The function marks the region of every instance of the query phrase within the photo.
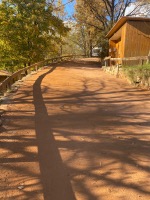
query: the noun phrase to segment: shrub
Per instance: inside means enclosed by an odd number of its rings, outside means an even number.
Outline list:
[[[140,82],[144,83],[149,84],[150,72],[150,64],[143,64],[145,65],[140,66],[142,65],[136,66],[125,66],[124,65],[123,70],[125,74],[129,79],[132,83],[142,83]]]

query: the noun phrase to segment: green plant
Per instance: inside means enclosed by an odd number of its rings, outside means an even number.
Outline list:
[[[140,66],[142,65],[136,66],[125,66],[124,65],[123,70],[125,74],[129,79],[132,83],[148,82],[148,81],[150,77],[150,64],[143,64],[145,65]]]

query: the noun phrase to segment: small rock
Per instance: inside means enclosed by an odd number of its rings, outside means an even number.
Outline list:
[[[63,105],[59,108],[64,109],[64,106],[66,105]]]
[[[24,189],[24,185],[19,185],[21,186],[18,186],[19,191],[20,190]]]
[[[100,167],[102,167],[102,162],[98,163],[100,164]]]

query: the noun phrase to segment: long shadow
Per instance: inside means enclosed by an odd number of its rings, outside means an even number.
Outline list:
[[[78,199],[82,199],[95,200],[105,199],[108,200],[112,197],[114,199],[127,199],[131,190],[146,199],[146,195],[149,196],[150,192],[148,188],[148,178],[150,170],[149,165],[149,157],[150,147],[148,138],[149,132],[149,110],[142,108],[149,103],[149,96],[142,92],[124,85],[123,89],[112,84],[112,90],[107,88],[109,84],[100,79],[93,90],[89,78],[76,79],[81,82],[81,88],[72,91],[67,89],[62,83],[61,90],[51,84],[54,82],[50,80],[50,85],[45,86],[42,82],[46,75],[50,74],[49,78],[56,67],[52,67],[48,72],[40,76],[35,83],[33,89],[33,97],[31,88],[29,91],[25,86],[23,91],[18,91],[18,97],[14,99],[14,108],[10,111],[13,115],[7,116],[11,130],[8,135],[1,135],[0,139],[2,139],[1,148],[8,151],[8,155],[4,151],[4,156],[0,159],[0,163],[9,171],[12,171],[20,177],[22,182],[28,178],[38,181],[32,183],[25,181],[25,189],[15,194],[15,199],[42,199],[38,196],[44,193],[44,200],[74,200],[75,198],[69,179],[71,179],[74,188]],[[4,193],[10,193],[15,184],[8,187],[4,178],[2,181],[3,186],[0,190]],[[22,156],[13,158],[9,156],[9,152],[20,153]],[[28,151],[30,147],[38,146],[38,158],[36,152]],[[123,196],[111,196],[118,190],[119,193],[124,190]],[[37,164],[39,160],[41,173],[40,178]],[[37,140],[35,142],[34,131],[36,127]],[[60,150],[63,159],[63,163],[58,150]],[[28,131],[32,130],[33,132],[26,133],[25,128]],[[9,176],[9,181],[15,180]],[[43,190],[38,186],[43,184]],[[133,104],[141,101],[142,104]],[[27,167],[26,162],[31,164]],[[24,103],[21,107],[17,105]],[[35,118],[34,115],[34,105],[35,107]],[[18,131],[18,135],[13,133]],[[34,128],[34,119],[36,123]],[[94,79],[94,83],[98,80]],[[138,180],[135,178],[139,176]],[[138,106],[142,107],[137,109]]]
[[[68,176],[66,172],[60,155],[52,132],[51,125],[49,121],[49,117],[47,111],[42,95],[41,89],[41,85],[42,81],[47,74],[51,73],[55,70],[56,66],[54,66],[46,73],[41,75],[36,81],[33,86],[33,95],[35,110],[35,129],[37,138],[38,146],[39,166],[40,164],[41,179],[43,187],[44,199],[47,200],[74,200],[76,199],[73,192]]]

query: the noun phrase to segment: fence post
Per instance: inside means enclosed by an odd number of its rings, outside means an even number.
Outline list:
[[[4,85],[1,86],[0,95],[4,95],[6,90],[6,86]]]
[[[29,68],[27,71],[27,74],[30,74],[31,70]]]
[[[119,77],[119,64],[117,64],[117,68],[116,77]]]
[[[17,80],[21,80],[22,76],[21,78],[21,74],[22,73],[18,74]]]
[[[10,80],[7,84],[7,90],[10,90],[11,88],[11,84]]]
[[[150,55],[148,55],[147,60],[147,64],[149,64],[150,62]]]
[[[139,65],[141,65],[142,66],[144,62],[144,60],[142,59],[139,60]]]
[[[36,73],[38,70],[38,66],[36,64],[35,69]]]

